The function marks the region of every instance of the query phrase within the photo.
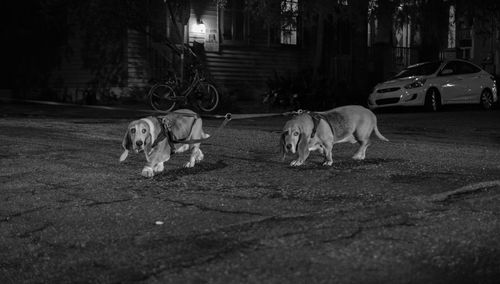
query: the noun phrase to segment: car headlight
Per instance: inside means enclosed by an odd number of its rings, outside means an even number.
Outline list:
[[[410,89],[419,88],[424,86],[426,80],[425,79],[423,80],[418,80],[404,86],[405,89]]]

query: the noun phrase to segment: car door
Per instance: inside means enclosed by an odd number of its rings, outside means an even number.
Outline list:
[[[465,74],[462,74],[463,70],[460,70],[460,62],[456,61],[449,61],[443,68],[438,75],[438,83],[440,86],[441,97],[444,104],[453,104],[466,102],[469,95],[469,91]]]
[[[479,101],[479,98],[482,91],[482,83],[481,72],[480,74],[481,69],[467,62],[459,61],[458,63],[459,73],[462,74],[463,82],[466,87],[466,95],[464,98],[464,103],[473,103]]]

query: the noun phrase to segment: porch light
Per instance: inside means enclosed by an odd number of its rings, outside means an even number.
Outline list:
[[[191,30],[194,33],[206,33],[206,27],[202,20],[198,20],[197,23],[192,25]]]

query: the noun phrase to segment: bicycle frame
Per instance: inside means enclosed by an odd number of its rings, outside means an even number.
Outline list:
[[[200,67],[191,65],[192,75],[188,80],[182,81],[178,80],[175,74],[162,83],[156,84],[152,86],[148,94],[148,99],[150,104],[154,109],[164,111],[169,111],[173,109],[176,103],[193,103],[193,105],[198,107],[200,110],[208,112],[212,111],[217,107],[219,100],[219,95],[216,87],[210,82],[205,80],[204,71],[197,68]],[[160,93],[155,92],[159,89]],[[193,96],[196,98],[191,98]]]
[[[188,87],[183,90],[181,95],[179,96],[186,97],[190,95],[191,93],[198,85],[201,80],[201,77],[198,69],[195,69],[195,73]]]

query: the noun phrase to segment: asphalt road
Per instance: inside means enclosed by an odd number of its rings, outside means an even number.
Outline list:
[[[486,112],[475,108],[452,108],[439,113],[411,112],[387,112],[378,114],[379,129],[391,142],[378,141],[374,136],[365,161],[351,160],[357,146],[349,144],[335,145],[333,166],[323,168],[319,154],[313,154],[301,168],[290,168],[291,155],[282,161],[278,153],[279,133],[287,117],[231,121],[227,127],[202,146],[206,159],[193,169],[181,168],[189,156],[182,154],[174,157],[167,163],[165,172],[148,180],[140,176],[145,157],[134,155],[120,165],[121,143],[128,122],[145,114],[133,110],[127,111],[99,110],[77,107],[2,104],[0,111],[0,283],[317,283],[498,283],[500,273],[500,110]],[[212,133],[221,121],[205,119],[205,132]]]

